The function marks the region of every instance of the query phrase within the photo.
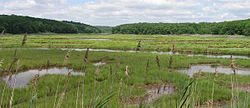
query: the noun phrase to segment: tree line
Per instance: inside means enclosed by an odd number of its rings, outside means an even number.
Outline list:
[[[119,33],[120,34],[160,34],[164,35],[175,34],[205,34],[224,35],[243,35],[250,36],[250,19],[248,19],[246,20],[229,21],[214,23],[207,23],[203,22],[199,23],[140,23],[126,24],[114,27],[112,31],[113,34]]]
[[[9,15],[0,15],[0,32],[15,34],[26,33],[47,33],[45,32],[54,33],[100,33],[101,31],[96,27],[81,23],[77,22],[67,21],[59,21],[47,19],[37,18],[25,16]]]

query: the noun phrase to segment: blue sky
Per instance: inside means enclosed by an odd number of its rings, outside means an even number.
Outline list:
[[[45,18],[60,20],[68,20],[77,21],[93,25],[106,25],[113,26],[126,23],[145,22],[214,22],[234,20],[242,19],[246,19],[250,18],[250,0],[0,0],[1,7],[0,8],[0,14],[13,14],[29,16]]]

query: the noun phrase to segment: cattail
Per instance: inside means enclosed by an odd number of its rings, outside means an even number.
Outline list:
[[[125,70],[125,75],[128,76],[129,76],[128,72],[129,74],[128,70],[129,72],[127,64]]]
[[[157,54],[156,58],[156,62],[159,69],[160,69],[160,60]]]
[[[26,43],[27,39],[27,32],[23,37],[22,43],[21,47],[22,46]]]
[[[136,51],[140,51],[141,45],[141,40],[140,40],[137,45],[136,50]]]
[[[236,72],[236,68],[237,68],[235,64],[235,60],[231,59],[231,61],[230,66],[235,76]]]
[[[70,56],[70,49],[66,54],[64,58],[64,63],[62,64],[66,66],[67,64],[68,66],[68,60]]]
[[[171,52],[174,54],[176,53],[176,47],[174,43],[172,46]]]
[[[87,63],[88,61],[88,57],[89,49],[88,47],[85,53],[84,59],[84,63]]]

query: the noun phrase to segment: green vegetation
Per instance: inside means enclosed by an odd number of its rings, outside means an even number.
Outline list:
[[[250,55],[250,37],[245,37],[239,36],[241,37],[217,36],[211,36],[207,35],[199,36],[195,35],[185,36],[175,35],[171,36],[151,35],[120,35],[116,34],[110,35],[100,35],[92,34],[94,35],[78,34],[56,34],[54,35],[28,35],[27,37],[28,39],[26,45],[23,47],[48,48],[86,48],[105,49],[128,50],[135,50],[136,46],[141,39],[141,51],[171,51],[173,45],[175,45],[177,52],[190,53],[213,54],[226,54],[231,55],[229,54],[242,55]],[[0,48],[13,48],[20,47],[23,35],[5,35],[0,38]],[[108,39],[103,41],[97,39]]]
[[[10,87],[0,78],[0,106],[3,108],[11,106],[15,108],[32,107],[60,108],[79,107],[109,108],[120,107],[136,108],[139,107],[158,107],[162,108],[169,107],[196,107],[203,106],[207,107],[230,106],[234,108],[238,108],[250,107],[249,95],[248,88],[250,83],[249,76],[208,73],[198,72],[193,77],[189,77],[184,73],[177,72],[179,68],[187,68],[191,65],[206,64],[226,66],[232,66],[232,71],[236,68],[250,68],[250,64],[249,59],[240,59],[210,58],[203,56],[196,56],[192,57],[185,55],[174,55],[139,52],[135,53],[125,52],[105,52],[83,51],[71,51],[56,49],[57,48],[101,48],[125,50],[134,50],[139,47],[139,51],[171,51],[195,53],[204,53],[204,51],[211,53],[232,54],[249,54],[249,37],[209,36],[171,36],[149,35],[97,35],[75,34],[59,35],[61,34],[47,35],[3,35],[0,39],[0,76],[13,75],[26,70],[33,69],[45,69],[55,67],[65,67],[72,68],[78,72],[85,73],[85,76],[62,75],[47,75],[34,77],[26,88],[18,88],[14,89]],[[165,85],[167,84],[172,85],[174,90],[173,93],[163,95],[159,98],[157,98],[149,103],[144,103],[143,100],[148,97],[150,88],[156,89],[158,95],[160,91],[159,85]],[[94,66],[93,63],[103,62],[107,63],[102,66]],[[49,49],[38,49],[40,48],[51,48]]]
[[[116,34],[116,33],[127,34],[161,34],[165,35],[172,34],[205,34],[224,35],[243,35],[250,36],[250,28],[249,30],[250,24],[250,19],[246,19],[248,20],[229,21],[216,23],[208,23],[204,22],[200,23],[143,23],[127,24],[121,25],[114,28],[112,32]]]
[[[98,28],[88,25],[76,22],[62,21],[58,21],[46,19],[36,18],[25,16],[7,15],[0,15],[0,31],[4,33],[18,34],[25,33],[99,33],[101,32]]]
[[[212,74],[198,74],[193,78],[189,79],[186,75],[174,71],[170,72],[168,66],[170,55],[158,55],[161,68],[159,69],[155,60],[157,54],[143,53],[119,53],[97,52],[89,52],[86,75],[84,77],[78,76],[48,75],[39,78],[36,88],[37,92],[36,100],[34,104],[38,107],[53,107],[56,98],[56,105],[59,104],[59,99],[65,87],[65,81],[69,78],[67,89],[61,107],[79,107],[83,104],[84,107],[91,107],[95,106],[108,96],[114,93],[107,104],[107,107],[135,107],[138,105],[131,105],[127,102],[128,100],[133,101],[137,97],[143,97],[146,93],[146,85],[170,83],[174,85],[176,89],[174,94],[164,96],[159,100],[148,105],[150,106],[159,107],[165,107],[169,106],[174,107],[180,103],[181,98],[184,94],[185,88],[192,79],[196,79],[187,92],[188,97],[187,102],[184,103],[184,106],[197,106],[197,104],[204,104],[213,98],[213,102],[230,101],[231,97],[231,90],[230,86],[231,76],[229,75],[220,74],[216,77]],[[25,70],[35,68],[39,68],[46,65],[48,59],[50,62],[50,67],[57,66],[63,66],[64,56],[68,51],[54,50],[45,50],[23,49],[19,49],[17,52],[17,56],[20,60],[19,64],[20,66],[19,70]],[[227,65],[231,64],[229,59],[216,59],[201,57],[190,58],[190,57],[178,55],[173,55],[173,68],[180,68],[187,67],[191,64],[208,63],[213,63]],[[34,92],[34,86],[31,81],[29,87],[21,89],[16,89],[13,102],[13,106],[18,108],[21,107],[28,107],[31,105],[30,101],[32,97],[32,92]],[[76,70],[81,70],[83,60],[85,52],[72,51],[69,58],[68,65]],[[0,52],[0,58],[4,58],[3,65],[4,70],[8,69],[15,49],[2,49]],[[4,98],[4,102],[3,107],[9,105],[9,99],[11,95],[12,88],[6,88]],[[249,103],[243,96],[250,95],[240,91],[238,97],[242,101],[237,101],[239,106]],[[100,73],[96,75],[96,67],[91,64],[101,61],[108,62],[108,64],[100,67]],[[235,62],[241,67],[250,67],[248,60],[242,60],[240,59]],[[243,84],[249,84],[248,76],[238,76],[238,83]],[[129,72],[129,77],[125,75],[125,67],[128,66]],[[145,70],[149,59],[148,71]],[[1,88],[5,87],[3,81],[0,86]],[[212,91],[215,94],[212,96]],[[78,98],[78,102],[75,100]]]

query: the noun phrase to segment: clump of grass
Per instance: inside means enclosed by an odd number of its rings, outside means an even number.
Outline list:
[[[155,59],[156,60],[156,64],[157,64],[159,70],[161,68],[160,64],[160,60],[158,54]]]
[[[15,70],[17,71],[18,67],[17,69],[18,66],[17,66],[19,59],[17,57],[17,50],[15,50],[14,53],[11,64],[10,65],[8,69],[8,73],[9,77],[8,76],[8,81],[11,81],[13,73],[14,67],[16,66]],[[1,106],[3,105],[3,101],[7,99],[4,99],[5,92],[6,88],[7,85],[5,84],[2,91],[1,98],[0,106]],[[10,102],[11,106],[12,104],[12,99]],[[14,94],[14,89],[12,93],[13,94],[12,97]]]
[[[94,108],[105,108],[107,104],[115,94],[115,92],[112,92],[110,93],[105,97],[101,99],[95,104]],[[98,99],[98,98],[97,97],[97,99]]]
[[[64,61],[63,65],[66,66],[68,65],[68,60],[70,56],[70,50],[69,50],[64,57]]]
[[[184,104],[189,104],[185,106],[190,106],[190,103],[187,103],[189,98],[190,98],[192,91],[192,86],[195,81],[196,80],[193,80],[191,81],[190,82],[184,89],[183,92],[179,101],[180,102],[178,106],[178,108],[182,108],[186,105]]]
[[[65,80],[63,90],[61,93],[59,98],[57,104],[56,108],[60,108],[63,102],[65,96],[68,89],[69,79],[71,75],[71,71],[67,73],[69,74],[65,77],[67,77]]]
[[[148,81],[147,82],[148,78],[148,74],[150,66],[150,60],[148,59],[146,64],[145,75],[144,77],[145,79],[146,84]]]

